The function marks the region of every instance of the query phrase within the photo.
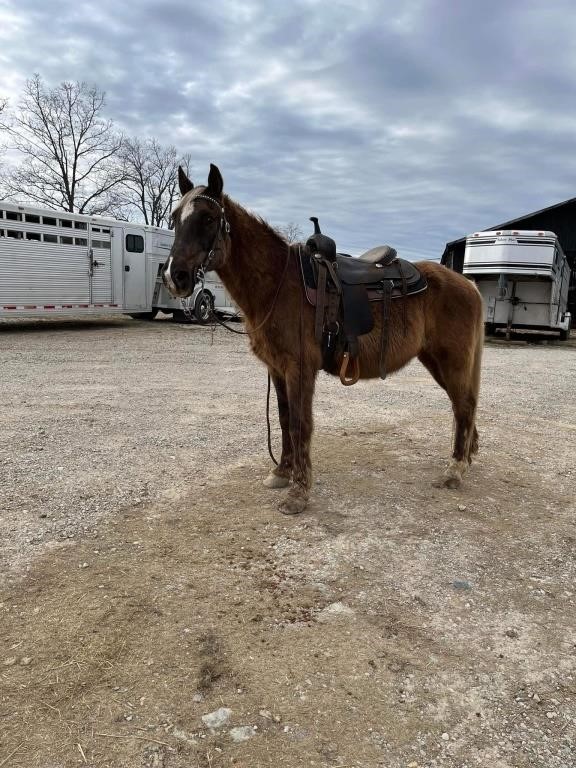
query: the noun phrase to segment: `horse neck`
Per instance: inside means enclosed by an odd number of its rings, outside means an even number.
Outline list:
[[[230,233],[231,241],[230,252],[225,264],[217,270],[221,280],[234,301],[252,323],[257,322],[269,309],[274,297],[288,257],[288,244],[265,223],[254,216],[227,197],[225,203],[226,215],[230,225]]]

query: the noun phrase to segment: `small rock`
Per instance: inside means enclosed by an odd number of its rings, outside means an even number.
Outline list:
[[[22,657],[20,661],[20,664],[23,666],[29,666],[32,661],[32,657]]]
[[[204,698],[202,694],[200,693],[195,693],[192,698],[192,700],[194,703],[198,703],[202,702]]]
[[[452,582],[452,586],[457,590],[468,590],[472,589],[472,588],[471,584],[467,581],[461,580],[456,580]]]
[[[447,732],[443,732],[441,736],[442,740],[447,741],[450,739],[449,735]]]
[[[557,715],[557,713],[553,711],[550,711],[546,713],[547,718],[551,720],[555,718]]]
[[[197,745],[198,741],[192,736],[183,730],[176,727],[171,730],[171,736],[190,745]]]
[[[229,732],[230,736],[235,743],[240,743],[248,740],[255,735],[256,732],[254,726],[241,726],[233,728]]]
[[[513,639],[517,639],[519,638],[519,634],[516,630],[512,629],[509,629],[504,632],[505,636],[506,636]]]
[[[269,711],[263,709],[259,711],[259,715],[264,718],[270,720],[272,719],[272,713]]]
[[[15,665],[17,661],[17,657],[9,657],[4,660],[3,665],[7,667]]]
[[[540,704],[541,700],[541,699],[537,693],[534,693],[532,698],[534,699],[532,700]]]
[[[82,569],[88,568],[89,566],[90,565],[86,562],[79,564],[79,568]]]
[[[318,614],[317,620],[320,622],[325,622],[340,617],[349,617],[354,615],[354,610],[348,606],[341,602],[336,602],[328,605]]]
[[[206,726],[212,729],[220,728],[228,722],[232,714],[232,710],[230,708],[222,707],[212,712],[203,715],[202,720]]]
[[[467,508],[468,507],[464,504],[458,504],[458,510],[461,511],[465,511]]]

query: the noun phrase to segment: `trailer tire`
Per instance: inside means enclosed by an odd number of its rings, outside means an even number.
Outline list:
[[[570,334],[570,330],[560,330],[559,339],[562,341],[567,341],[569,338]]]
[[[136,320],[149,321],[154,320],[158,312],[158,309],[154,309],[150,312],[132,313],[129,314],[130,317]]]
[[[210,292],[206,290],[200,292],[196,298],[194,306],[194,315],[197,322],[202,325],[209,323],[212,317],[214,310],[214,298]]]

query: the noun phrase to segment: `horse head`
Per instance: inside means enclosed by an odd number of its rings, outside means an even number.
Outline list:
[[[207,185],[195,187],[182,168],[178,169],[179,188],[182,197],[172,213],[175,237],[169,256],[161,271],[164,283],[173,295],[180,297],[186,297],[192,294],[200,270],[208,271],[217,269],[225,263],[230,248],[229,227],[225,214],[223,202],[223,181],[220,171],[215,165],[211,164]]]

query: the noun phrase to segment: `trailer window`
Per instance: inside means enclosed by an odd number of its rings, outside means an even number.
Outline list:
[[[144,250],[144,240],[142,236],[138,235],[128,234],[126,237],[126,251],[131,252],[138,253],[142,253]]]
[[[52,217],[48,217],[44,216],[43,219],[43,224],[46,225],[53,226],[57,226],[57,219]]]
[[[40,233],[28,232],[26,234],[26,239],[29,240],[40,241],[41,237]]]
[[[18,221],[22,221],[22,214],[18,212],[9,211],[5,211],[5,216],[7,220]]]
[[[102,231],[102,233],[110,234],[110,229],[103,228]]]
[[[29,223],[40,223],[40,217],[39,215],[31,214],[25,214],[25,221]]]
[[[82,230],[86,230],[87,228],[87,222],[75,221],[74,224],[74,228],[77,229]]]
[[[72,228],[72,221],[70,220],[60,220],[60,223],[61,227],[70,228]]]
[[[99,233],[101,231],[99,227],[96,227],[92,226],[92,232],[97,232]]]
[[[92,243],[92,247],[95,248],[106,249],[110,250],[110,242],[108,241],[93,240]]]
[[[65,236],[61,236],[60,239],[60,243],[64,245],[72,245],[73,243],[73,238],[71,237]]]
[[[16,239],[22,239],[23,237],[23,232],[11,230],[7,230],[7,237],[10,237]]]
[[[51,243],[57,243],[58,239],[56,235],[48,234],[44,234],[43,237],[44,242]]]

